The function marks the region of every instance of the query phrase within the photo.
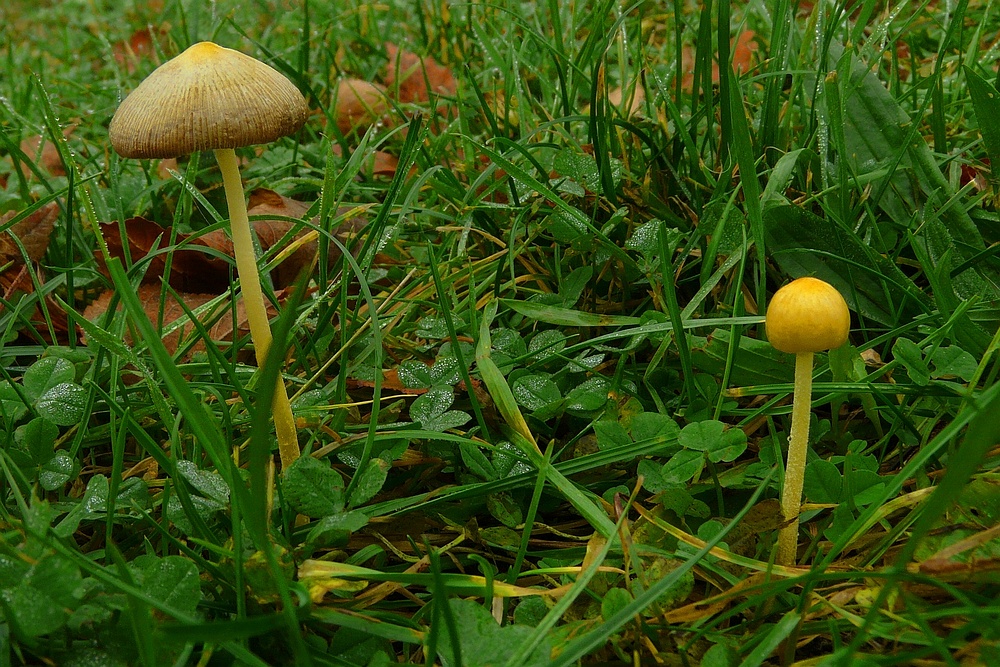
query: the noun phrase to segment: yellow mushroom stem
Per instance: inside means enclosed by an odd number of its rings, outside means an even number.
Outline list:
[[[776,563],[780,565],[794,564],[797,552],[799,516],[806,463],[811,410],[811,397],[813,352],[796,352],[791,426],[781,505],[784,519],[792,522],[779,531]]]
[[[252,340],[259,367],[263,366],[272,342],[272,337],[259,275],[251,231],[237,159],[233,149],[215,149],[215,154],[222,174],[229,211],[235,259]],[[279,373],[273,396],[272,408],[282,468],[286,469],[300,456],[295,424],[285,385]]]

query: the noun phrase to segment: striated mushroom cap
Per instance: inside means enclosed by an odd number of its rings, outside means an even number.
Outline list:
[[[772,298],[766,312],[765,325],[767,336],[774,348],[787,353],[817,352],[837,348],[847,342],[850,326],[850,312],[845,300],[838,290],[825,281],[810,277],[804,277],[793,281],[778,290]]]
[[[171,158],[202,150],[239,147],[270,142],[297,131],[305,122],[309,111],[305,100],[295,85],[275,69],[243,53],[208,42],[201,41],[156,69],[120,104],[109,126],[110,139],[115,151],[125,158]]]

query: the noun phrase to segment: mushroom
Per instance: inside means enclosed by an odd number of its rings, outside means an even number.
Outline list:
[[[235,148],[270,142],[295,132],[305,123],[309,111],[305,100],[294,84],[270,66],[237,51],[201,41],[156,69],[120,104],[109,126],[110,140],[117,153],[126,158],[169,158],[207,149],[214,150],[222,174],[229,211],[237,271],[258,364],[263,365],[272,342]],[[282,465],[286,469],[299,455],[295,424],[285,386],[279,376],[273,398],[272,408]]]
[[[766,334],[772,345],[779,351],[796,354],[791,428],[781,503],[782,512],[786,521],[791,522],[779,532],[776,562],[782,565],[793,564],[797,549],[798,521],[806,462],[810,416],[813,355],[817,352],[840,347],[847,341],[850,325],[850,313],[845,300],[838,290],[824,281],[810,277],[802,277],[784,286],[775,293],[767,309],[765,321]]]

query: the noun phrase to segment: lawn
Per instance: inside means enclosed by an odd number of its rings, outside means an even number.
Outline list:
[[[1000,418],[1000,179],[990,169],[1000,158],[1000,16],[991,2],[605,2],[241,2],[6,1],[0,17],[0,665],[649,665],[706,666],[1000,665]],[[181,136],[180,147],[147,147],[118,107],[159,65],[226,56],[206,40],[254,57],[281,79],[218,111],[219,123],[271,104],[286,83],[295,121],[225,147]],[[143,122],[176,130],[186,102],[154,78]],[[766,310],[780,288],[809,285],[819,310],[786,316]],[[230,93],[203,73],[192,78],[203,110]],[[832,327],[837,332],[806,351],[798,343]]]

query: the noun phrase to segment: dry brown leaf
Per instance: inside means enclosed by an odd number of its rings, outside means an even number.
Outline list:
[[[758,49],[755,32],[749,30],[745,30],[731,42],[731,53],[733,69],[737,74],[749,71],[752,67],[754,55]],[[695,64],[695,53],[693,48],[689,46],[684,46],[682,52],[682,66],[683,70],[682,87],[686,92],[693,89],[693,75]],[[713,61],[712,66],[712,83],[716,84],[720,82],[719,66],[717,62]]]
[[[372,125],[380,121],[386,122],[386,114],[390,110],[383,86],[359,79],[346,78],[339,81],[334,93],[333,114],[337,127],[343,135],[348,136],[355,132],[363,133]]]
[[[139,286],[138,297],[148,318],[155,324],[162,320],[162,330],[167,331],[171,325],[186,316],[185,307],[189,310],[194,310],[212,301],[218,295],[199,293],[177,293],[180,300],[170,291],[163,295],[161,285],[144,284]],[[200,316],[200,321],[207,326],[211,340],[219,342],[232,342],[234,329],[232,304],[225,300],[210,312]],[[176,352],[181,342],[197,332],[191,321],[186,321],[162,337],[162,342],[171,355]],[[83,315],[86,319],[95,322],[106,313],[114,294],[114,290],[107,290],[84,310]],[[248,335],[249,329],[244,306],[241,299],[237,304],[236,314],[240,336]],[[190,347],[189,354],[206,349],[203,341],[198,341]],[[273,318],[277,312],[268,303],[268,315]],[[131,336],[126,332],[125,343],[133,344]],[[160,321],[161,297],[163,297],[162,316]]]
[[[66,176],[66,171],[59,152],[56,146],[52,141],[45,139],[40,135],[33,135],[21,141],[20,148],[28,157],[35,160],[37,165],[43,170],[54,176]],[[68,139],[79,124],[75,122],[63,129],[63,136]]]
[[[396,99],[401,103],[428,102],[432,96],[454,96],[457,92],[457,82],[450,69],[438,63],[432,57],[422,58],[411,52],[403,51],[395,44],[386,43],[385,47],[389,59],[385,80],[387,87],[394,91]]]
[[[178,292],[219,294],[229,289],[231,272],[230,262],[204,251],[205,247],[227,257],[233,257],[233,243],[226,229],[217,229],[200,235],[177,234],[175,241],[179,247],[172,250],[169,283]],[[251,194],[248,215],[262,219],[253,220],[251,224],[263,250],[267,251],[281,242],[297,224],[281,218],[301,219],[309,210],[309,204],[286,197],[267,189],[258,189]],[[166,253],[161,251],[170,239],[170,232],[149,219],[138,217],[125,220],[125,233],[132,262],[145,258],[156,247],[157,252],[143,278],[144,283],[160,284],[166,268]],[[299,246],[272,270],[271,277],[276,290],[293,285],[303,270],[311,265],[317,252],[317,242],[313,240]],[[124,243],[118,223],[105,223],[103,233],[110,255],[124,260]],[[361,230],[368,223],[364,218],[351,217],[341,224],[336,234],[341,237],[349,236]],[[332,245],[328,256],[332,265],[339,257],[339,251]],[[354,209],[345,207],[338,210],[338,215],[345,215]],[[103,257],[97,252],[96,259],[103,267]],[[303,230],[296,234],[293,241],[309,231]]]
[[[116,223],[107,223],[102,226],[102,233],[111,255],[124,261],[124,248],[127,241],[129,255],[134,263],[145,257],[156,248],[157,252],[151,259],[142,282],[160,284],[165,271],[167,254],[161,251],[170,240],[170,231],[143,217],[135,217],[124,221],[126,239],[122,239],[120,226]],[[219,294],[227,290],[230,283],[230,271],[229,262],[211,255],[196,247],[210,245],[193,238],[191,243],[172,252],[169,285],[180,292],[198,292]],[[103,268],[103,256],[99,252],[94,255]],[[176,242],[180,243],[186,239],[186,235],[178,235]]]
[[[20,250],[10,236],[16,237],[21,242],[30,261],[37,262],[41,260],[45,253],[55,224],[60,214],[60,208],[58,203],[53,201],[41,207],[11,227],[4,235],[0,236],[0,263],[5,264],[10,261],[19,261],[23,259]],[[11,211],[0,216],[0,227],[4,226],[15,217],[16,212]]]
[[[18,293],[30,293],[34,291],[32,272],[36,274],[38,281],[44,281],[44,276],[40,267],[31,267],[41,261],[47,249],[55,224],[59,218],[61,210],[58,202],[50,202],[35,211],[0,235],[0,265],[8,267],[0,273],[0,289],[5,300],[13,301]],[[46,340],[51,343],[59,342],[60,337],[69,330],[65,314],[52,299],[48,299],[47,303],[52,333],[57,340],[49,340],[49,324],[36,306],[30,317],[37,331],[41,332]],[[0,227],[5,226],[17,213],[8,212],[0,217]],[[19,241],[24,250],[23,255],[15,239]]]
[[[113,45],[112,49],[114,58],[118,65],[126,68],[127,72],[135,73],[144,58],[154,58],[156,53],[155,42],[161,41],[166,33],[164,29],[157,29],[155,36],[148,27],[135,31],[128,40],[123,40]],[[157,66],[160,62],[154,61]]]

